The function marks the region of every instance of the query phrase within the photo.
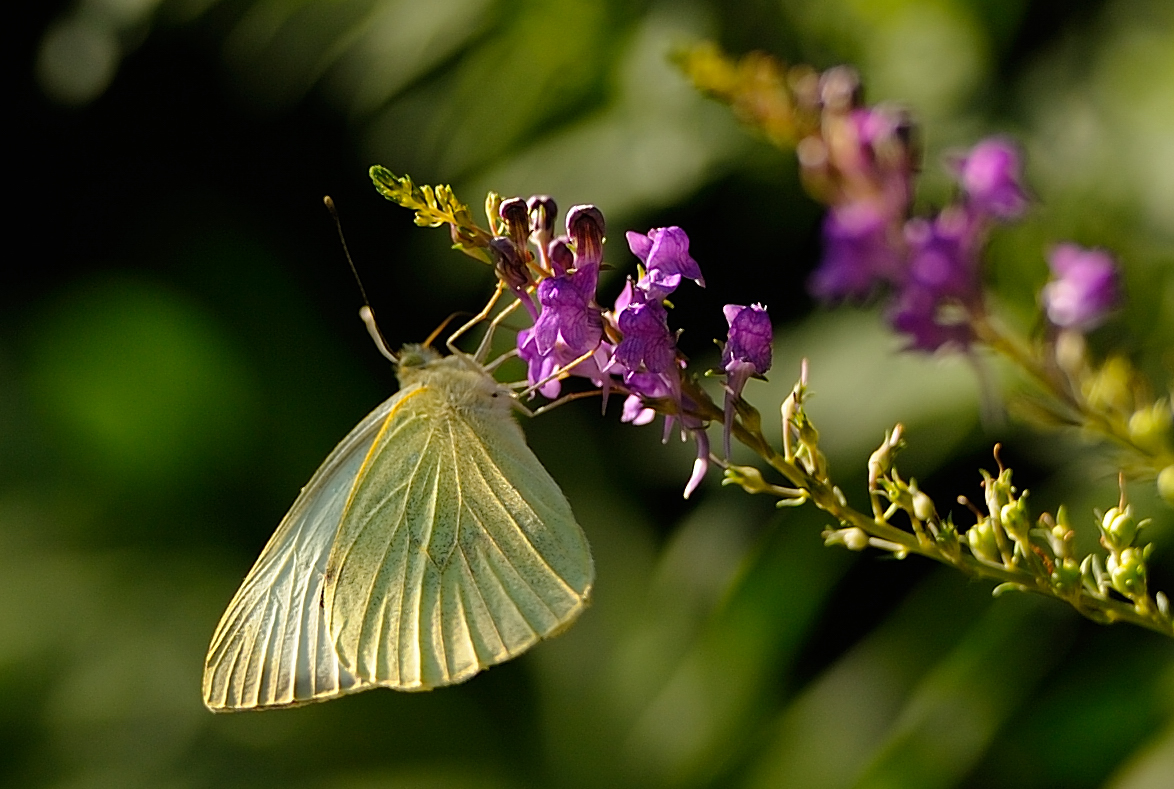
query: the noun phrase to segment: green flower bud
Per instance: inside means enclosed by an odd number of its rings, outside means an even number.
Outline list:
[[[1139,446],[1152,450],[1160,450],[1166,443],[1171,425],[1171,415],[1168,405],[1162,401],[1158,401],[1150,406],[1142,408],[1133,413],[1129,420],[1128,427],[1130,436]]]
[[[721,485],[737,485],[743,488],[747,493],[756,494],[765,492],[771,488],[765,481],[757,468],[750,466],[737,466],[731,465],[726,471]]]
[[[956,558],[960,555],[959,542],[959,536],[951,520],[947,516],[947,519],[939,525],[939,532],[937,536],[937,541],[939,545],[947,555]]]
[[[1005,530],[1019,542],[1026,542],[1031,525],[1026,505],[1026,495],[1003,506],[1000,510],[1000,520]]]
[[[1071,376],[1075,377],[1079,373],[1086,367],[1086,356],[1087,348],[1083,333],[1073,330],[1065,330],[1060,332],[1056,338],[1055,347],[1055,354],[1056,360],[1060,367]]]
[[[809,420],[804,419],[799,426],[799,435],[800,441],[810,447],[814,447],[818,445],[819,439],[819,432]]]
[[[860,551],[867,547],[869,543],[869,536],[861,529],[854,527],[842,530],[843,535],[842,539],[845,546],[851,550]]]
[[[926,494],[919,490],[912,490],[912,501],[913,513],[919,520],[926,521],[931,519],[935,512],[934,504],[931,498]]]
[[[870,545],[870,539],[868,534],[858,527],[846,527],[841,529],[829,530],[822,533],[827,546],[841,544],[850,550],[861,551]]]
[[[984,519],[968,530],[966,534],[969,545],[973,554],[979,558],[988,562],[995,563],[1000,563],[1000,555],[994,529],[989,519]]]
[[[1132,397],[1132,390],[1130,384],[1132,371],[1129,362],[1122,357],[1116,356],[1107,360],[1101,368],[1085,382],[1084,391],[1086,398],[1094,409],[1102,411],[1116,411],[1120,412],[1128,410]]]
[[[1169,504],[1174,505],[1174,465],[1170,465],[1163,469],[1159,474],[1157,478],[1157,485],[1158,491],[1162,498]]]
[[[1131,506],[1127,505],[1123,511],[1117,507],[1110,508],[1103,517],[1101,527],[1106,543],[1111,550],[1118,551],[1127,548],[1131,545],[1137,533],[1138,525],[1133,516]]]
[[[1062,562],[1058,562],[1050,577],[1053,588],[1064,594],[1070,594],[1079,589],[1081,582],[1081,568],[1073,558],[1065,558]]]
[[[1140,550],[1129,548],[1120,552],[1120,562],[1115,555],[1110,555],[1108,562],[1111,583],[1114,589],[1132,599],[1145,596],[1147,587],[1145,563]]]

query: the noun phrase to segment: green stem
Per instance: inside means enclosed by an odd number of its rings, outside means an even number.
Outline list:
[[[866,534],[898,545],[907,553],[916,554],[954,567],[973,577],[986,578],[1002,583],[1010,583],[1039,594],[1068,602],[1081,614],[1095,621],[1110,622],[1128,622],[1168,636],[1174,636],[1174,628],[1154,611],[1152,615],[1143,614],[1130,604],[1108,598],[1098,598],[1081,589],[1078,595],[1062,596],[1042,577],[1017,567],[986,563],[966,551],[958,551],[956,556],[945,553],[936,541],[920,541],[914,533],[896,527],[882,519],[874,518],[841,503],[832,485],[811,475],[776,451],[760,432],[747,430],[740,420],[734,420],[732,435],[759,456],[796,488],[806,491],[814,504],[843,524],[861,529]],[[695,382],[689,381],[684,384],[688,394],[697,407],[694,415],[704,420],[721,422],[724,413]]]
[[[1069,409],[1075,415],[1073,421],[1083,428],[1099,434],[1144,461],[1145,465],[1157,472],[1170,463],[1170,458],[1138,445],[1129,434],[1128,426],[1121,421],[1093,408],[1079,393],[1073,391],[1057,378],[1030,349],[998,329],[985,318],[979,317],[972,322],[978,337],[983,343],[1009,360],[1022,370],[1054,399]]]

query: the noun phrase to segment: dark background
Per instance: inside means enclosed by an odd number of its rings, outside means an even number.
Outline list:
[[[1084,622],[1058,604],[1006,595],[915,558],[902,563],[820,546],[824,518],[812,509],[782,512],[709,479],[690,503],[681,501],[692,449],[580,402],[525,425],[530,442],[567,493],[592,544],[598,570],[595,604],[567,634],[460,687],[415,696],[379,691],[292,711],[213,717],[199,703],[201,659],[220,612],[297,491],[341,435],[394,389],[394,377],[356,317],[361,302],[321,196],[332,195],[385,334],[394,343],[423,340],[453,310],[477,310],[492,288],[489,272],[375,193],[365,172],[375,161],[424,183],[451,183],[478,216],[485,191],[552,194],[562,207],[596,201],[609,219],[607,297],[634,268],[622,231],[677,223],[688,231],[708,289],[681,288],[671,321],[698,365],[713,364],[723,303],[766,302],[776,326],[776,363],[769,382],[746,390],[770,421],[805,356],[812,361],[813,413],[837,479],[857,502],[867,455],[896,420],[908,425],[910,447],[899,464],[944,506],[960,492],[978,499],[977,474],[997,440],[1038,511],[1066,501],[1091,549],[1094,508],[1115,504],[1114,466],[1101,447],[1064,434],[1034,431],[986,403],[974,368],[962,360],[902,355],[873,310],[817,310],[802,285],[818,259],[820,208],[801,193],[790,154],[771,149],[691,90],[665,60],[672,45],[709,37],[736,53],[756,48],[822,68],[845,60],[860,67],[871,99],[905,102],[923,123],[927,152],[919,205],[927,211],[950,198],[941,155],[996,131],[1021,140],[1036,204],[1028,220],[995,236],[988,256],[994,301],[1009,324],[1030,332],[1048,244],[1064,239],[1111,248],[1125,264],[1130,309],[1091,339],[1097,351],[1119,346],[1161,386],[1169,380],[1174,218],[1174,15],[1162,0],[1059,2],[936,0],[702,3],[262,1],[93,0],[32,5],[11,29],[10,257],[0,310],[0,781],[12,786],[514,787],[519,786],[1164,786],[1174,771],[1174,651],[1160,635]],[[1155,519],[1155,588],[1173,589],[1171,516],[1144,481],[1130,489],[1137,510]],[[1011,401],[1016,382],[992,359],[979,365]]]

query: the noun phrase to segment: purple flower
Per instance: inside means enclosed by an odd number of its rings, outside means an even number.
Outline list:
[[[858,155],[856,171],[844,173],[850,178],[862,179],[869,184],[868,192],[880,194],[891,216],[898,219],[906,215],[913,193],[913,178],[918,156],[915,129],[907,113],[899,108],[883,105],[853,110],[851,117],[858,141]]]
[[[573,373],[588,377],[602,385],[602,375],[597,364],[590,358],[583,360],[582,356],[600,347],[602,338],[602,310],[594,303],[598,266],[588,266],[583,269],[545,279],[538,284],[537,293],[542,310],[532,327],[519,332],[517,342],[520,357],[528,363],[529,383],[534,386],[551,375],[559,368],[574,364]],[[538,390],[546,397],[556,398],[561,390],[560,380],[554,379],[543,384]]]
[[[722,353],[722,368],[731,373],[735,367],[747,367],[752,370],[752,374],[764,375],[769,369],[772,361],[772,329],[766,308],[759,304],[745,306],[729,304],[722,309],[729,325],[727,340]]]
[[[1016,219],[1023,215],[1028,205],[1028,198],[1021,185],[1021,162],[1018,148],[1008,140],[1000,138],[992,138],[980,142],[973,149],[954,164],[954,170],[971,206],[978,212],[1004,220]]]
[[[553,353],[542,353],[538,348],[537,342],[532,328],[520,330],[517,336],[517,345],[519,357],[528,364],[528,380],[531,386],[536,386],[541,380],[545,382],[536,390],[549,399],[557,398],[561,390],[561,381],[556,378],[548,381],[544,380],[554,373],[559,365],[559,361]]]
[[[828,213],[823,225],[824,247],[823,259],[809,281],[809,288],[813,295],[825,302],[845,298],[864,298],[883,282],[892,281],[898,277],[902,261],[902,250],[892,237],[889,215],[872,202],[860,201],[833,207]]]
[[[1050,252],[1048,263],[1055,277],[1043,289],[1041,296],[1049,320],[1058,327],[1086,332],[1099,326],[1119,300],[1119,292],[1117,268],[1111,256],[1104,251],[1086,249],[1071,242],[1055,246]]]
[[[646,399],[674,398],[675,394],[670,378],[658,373],[641,372],[632,374],[626,377],[626,383],[630,392],[624,403],[621,418],[622,422],[643,425],[650,423],[655,417],[655,409],[647,407]]]
[[[691,279],[704,288],[704,280],[698,264],[689,254],[689,240],[687,235],[680,227],[672,226],[665,228],[653,228],[645,236],[630,230],[625,234],[631,251],[641,260],[646,272],[637,285],[655,299],[662,300],[676,290],[683,278]]]
[[[519,356],[528,366],[528,380],[532,386],[546,381],[536,390],[548,399],[556,399],[561,391],[561,380],[557,377],[546,380],[564,369],[566,373],[587,378],[602,389],[605,403],[610,386],[610,376],[603,372],[615,350],[608,342],[600,342],[591,355],[582,360],[584,353],[574,354],[565,345],[557,344],[545,353],[539,350],[533,327],[518,332],[517,344]]]
[[[622,409],[621,418],[622,422],[640,426],[650,423],[656,417],[656,411],[646,406],[642,397],[636,394],[631,394],[625,399]]]
[[[638,295],[617,314],[617,325],[623,336],[615,351],[613,362],[624,370],[625,383],[629,381],[633,374],[642,371],[660,374],[676,371],[676,348],[675,341],[667,326],[667,312],[658,300],[648,301]]]
[[[951,312],[938,294],[929,289],[915,285],[904,288],[888,311],[888,321],[895,330],[910,337],[909,348],[926,351],[934,351],[945,346],[967,347],[975,337],[964,312],[957,310]]]
[[[665,374],[635,373],[627,380],[630,392],[624,403],[621,421],[637,425],[649,424],[656,417],[656,411],[646,406],[646,399],[671,399],[677,402],[682,426],[681,436],[683,441],[688,433],[692,435],[697,447],[697,454],[691,475],[683,494],[686,499],[695,491],[707,472],[709,459],[709,439],[702,422],[689,413],[697,406],[680,392],[679,378]],[[667,442],[671,434],[673,421],[671,417],[666,420],[663,442]]]
[[[759,304],[747,306],[729,304],[724,307],[723,311],[729,325],[727,340],[722,352],[721,365],[727,376],[725,397],[723,441],[726,458],[730,453],[730,438],[736,401],[739,397],[749,377],[764,375],[771,366],[772,356],[772,327],[765,307]]]
[[[660,301],[652,298],[629,279],[624,289],[617,298],[611,321],[613,327],[622,336],[603,372],[621,375],[629,393],[624,409],[624,420],[643,425],[652,419],[654,411],[641,406],[649,399],[670,399],[680,407],[680,369],[682,362],[678,359],[675,338],[668,328],[666,310]],[[671,414],[666,419],[665,434],[669,434],[674,418]]]
[[[904,282],[926,289],[940,298],[951,297],[967,303],[978,297],[980,288],[978,259],[975,250],[977,239],[977,228],[972,218],[964,211],[954,208],[948,208],[931,221],[918,218],[906,222],[905,235],[909,250],[908,266]]]
[[[543,279],[536,288],[541,311],[531,328],[519,332],[517,342],[518,354],[528,364],[528,378],[532,386],[545,381],[538,389],[545,397],[554,398],[562,391],[559,379],[545,380],[563,370],[587,377],[603,388],[605,397],[609,379],[600,371],[612,354],[610,344],[601,355],[603,324],[601,310],[594,301],[602,253],[604,222],[602,213],[593,206],[575,206],[568,214],[567,227],[575,246],[573,253],[566,239],[551,239],[542,261],[556,275]],[[553,223],[554,203],[547,198],[531,198],[530,218],[540,231]]]
[[[898,331],[911,337],[911,348],[932,352],[947,344],[966,346],[974,339],[969,321],[970,312],[981,305],[981,288],[977,250],[979,237],[978,222],[966,210],[951,206],[933,220],[913,219],[906,224],[906,239],[909,249],[908,267],[888,316],[890,324]]]
[[[807,188],[828,204],[838,206],[863,201],[875,203],[895,223],[899,223],[907,213],[913,192],[913,179],[919,155],[915,129],[906,111],[890,105],[862,107],[859,77],[852,68],[836,67],[822,74],[819,87],[822,109],[818,132],[803,139],[796,149]]]
[[[536,195],[531,197],[525,202],[529,221],[530,237],[538,247],[541,265],[549,270],[544,257],[553,236],[553,228],[558,211],[556,202],[548,195]]]
[[[531,328],[538,351],[547,355],[557,344],[562,346],[575,358],[597,347],[602,337],[602,320],[600,310],[594,303],[597,270],[590,268],[548,278],[539,283],[537,293],[542,312]]]

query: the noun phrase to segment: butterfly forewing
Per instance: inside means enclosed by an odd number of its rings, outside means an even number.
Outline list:
[[[205,664],[203,691],[205,704],[214,711],[223,711],[286,706],[329,698],[366,687],[351,672],[340,666],[326,624],[322,596],[327,559],[355,479],[388,412],[405,393],[398,393],[372,412],[336,447],[298,497],[230,603],[215,632]]]
[[[392,408],[357,479],[328,562],[325,595],[327,622],[341,664],[362,682],[409,690],[421,690],[462,681],[487,666],[502,662],[567,626],[583,609],[594,577],[590,552],[563,494],[527,446],[505,400],[487,393],[471,398],[456,368],[443,367]],[[463,395],[454,405],[453,388]]]

